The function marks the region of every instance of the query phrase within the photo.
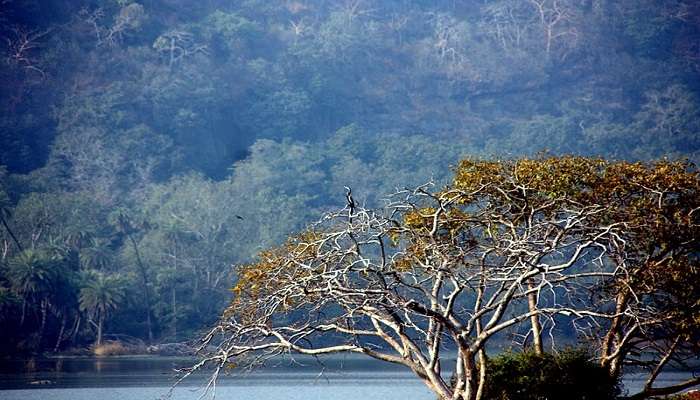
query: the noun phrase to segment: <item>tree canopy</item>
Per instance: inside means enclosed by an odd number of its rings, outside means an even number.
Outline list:
[[[407,367],[442,399],[481,399],[489,374],[488,351],[510,335],[541,353],[544,346],[568,345],[566,330],[574,331],[576,339],[593,347],[595,359],[614,382],[620,377],[622,363],[650,368],[645,389],[630,397],[637,399],[672,393],[700,383],[698,377],[671,387],[654,387],[660,371],[697,353],[700,338],[697,258],[700,223],[699,175],[693,163],[662,161],[647,163],[614,162],[591,158],[569,156],[499,161],[464,160],[458,165],[453,182],[443,188],[428,184],[396,192],[386,207],[376,210],[361,207],[349,198],[347,207],[325,214],[318,223],[279,246],[260,253],[257,262],[240,267],[233,300],[203,343],[217,348],[194,368],[213,363],[217,373],[229,365],[253,365],[282,354],[358,353]],[[444,370],[452,370],[453,379],[447,381]]]

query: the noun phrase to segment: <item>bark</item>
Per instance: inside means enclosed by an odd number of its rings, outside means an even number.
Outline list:
[[[64,314],[61,321],[61,324],[57,338],[53,351],[54,353],[58,352],[59,349],[62,342],[66,324],[66,315]]]
[[[539,320],[539,315],[535,314],[530,316],[531,324],[531,330],[533,338],[533,346],[534,350],[537,355],[542,355],[544,352],[542,341],[541,330],[541,326]],[[534,286],[531,278],[528,282],[528,289],[530,292],[528,295],[528,303],[529,311],[533,312],[537,311],[537,295],[534,291]]]
[[[23,326],[26,316],[26,306],[27,300],[26,302],[26,297],[23,297],[22,300],[21,314],[20,321],[20,326]]]
[[[658,376],[662,371],[667,364],[671,359],[675,351],[681,340],[681,336],[679,334],[674,340],[672,344],[664,356],[659,362],[650,375],[646,382],[643,390],[648,391],[652,390],[653,385],[655,381]]]
[[[129,234],[128,237],[131,243],[134,250],[140,275],[141,275],[143,287],[144,287],[144,297],[145,303],[147,310],[146,320],[147,326],[149,344],[153,342],[153,334],[151,312],[152,308],[151,304],[151,300],[149,286],[149,280],[147,274],[146,268],[142,261],[138,247],[136,242],[132,235]]]
[[[48,301],[44,299],[41,303],[41,323],[38,335],[38,343],[40,347],[43,339],[43,336],[45,328],[48,310]]]
[[[177,316],[176,295],[176,291],[174,286],[173,285],[172,292],[172,334],[174,338],[177,336]]]
[[[74,326],[71,335],[71,341],[72,345],[75,345],[78,333],[80,328],[81,320],[81,319],[79,312],[76,316]]]
[[[103,326],[104,319],[103,315],[100,315],[98,319],[97,332],[97,336],[96,345],[99,346],[102,344],[102,340]]]
[[[478,353],[479,371],[479,382],[477,390],[475,397],[475,400],[481,400],[483,396],[483,392],[485,387],[487,367],[487,356],[485,350],[481,349]]]
[[[478,389],[479,383],[479,376],[477,372],[476,364],[474,358],[474,354],[470,350],[466,349],[463,353],[463,359],[466,387],[462,397],[463,400],[476,400],[477,396]]]
[[[624,352],[620,352],[614,357],[616,340],[620,335],[620,331],[623,318],[621,314],[626,307],[630,295],[628,290],[622,290],[617,296],[616,301],[615,316],[612,320],[610,328],[603,339],[602,350],[601,365],[608,370],[609,375],[616,378],[619,374],[621,369],[621,360],[624,356]]]

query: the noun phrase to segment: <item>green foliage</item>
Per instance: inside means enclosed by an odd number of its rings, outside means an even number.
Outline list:
[[[104,316],[117,308],[124,299],[124,284],[118,276],[107,275],[103,273],[91,271],[85,274],[82,278],[79,301],[81,311],[87,311],[90,315],[99,316]]]
[[[484,390],[484,399],[493,400],[531,400],[554,399],[589,400],[613,400],[620,392],[618,383],[609,377],[606,370],[591,360],[585,351],[577,350],[567,350],[557,354],[548,354],[538,355],[532,352],[518,353],[507,353],[488,360],[487,383]]]
[[[79,309],[86,313],[92,324],[96,326],[97,330],[96,335],[96,345],[102,344],[103,326],[108,315],[120,306],[124,300],[125,292],[125,286],[122,279],[117,275],[107,275],[101,272],[90,271],[83,274],[82,279],[82,283],[79,296]]]
[[[0,286],[0,321],[2,321],[6,316],[10,315],[10,311],[21,302],[19,300],[10,288]]]
[[[227,271],[229,264],[248,262],[260,249],[281,243],[289,232],[302,231],[321,211],[343,203],[343,186],[351,186],[356,200],[373,207],[397,187],[416,185],[433,178],[439,185],[446,182],[448,169],[466,154],[508,156],[542,152],[590,154],[638,160],[668,156],[699,160],[700,117],[697,78],[698,7],[690,0],[625,2],[559,2],[565,17],[553,27],[554,41],[547,48],[545,26],[532,2],[498,0],[461,7],[449,2],[371,2],[280,1],[141,2],[130,0],[32,2],[31,10],[11,1],[0,12],[0,107],[0,211],[21,245],[38,255],[28,265],[40,266],[53,257],[63,271],[97,271],[124,277],[127,293],[144,294],[133,244],[109,213],[119,208],[138,220],[133,237],[148,267],[147,284],[154,294],[155,329],[165,335],[195,330],[213,317],[233,278]],[[49,329],[57,329],[62,319],[81,315],[76,305],[80,287],[74,275],[59,286],[68,300],[61,311],[49,316]],[[7,244],[0,283],[15,298],[22,298],[8,275],[22,255],[3,225],[0,236]],[[144,314],[144,304],[127,301],[109,317],[124,322],[125,333],[144,335],[128,313]],[[20,338],[38,327],[37,316],[28,314],[29,322],[13,331]],[[76,343],[87,340],[92,333],[83,326],[75,336]],[[19,58],[17,43],[28,38],[32,43]]]
[[[271,93],[262,101],[251,108],[250,112],[254,117],[255,125],[261,127],[261,132],[269,137],[303,136],[306,128],[305,123],[309,118],[308,114],[311,108],[311,100],[308,95],[304,91],[285,88],[281,90]]]
[[[260,34],[260,27],[255,21],[251,21],[236,13],[229,13],[217,10],[204,19],[203,24],[203,31],[204,37],[210,40],[216,41],[217,45],[225,47],[229,53],[229,57],[238,57],[241,53],[245,51],[245,45],[247,41],[255,39],[255,35]]]

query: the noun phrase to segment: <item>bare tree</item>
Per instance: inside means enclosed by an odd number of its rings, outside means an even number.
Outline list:
[[[506,2],[490,4],[484,7],[484,17],[483,30],[493,37],[499,45],[506,51],[517,50],[522,49],[532,29],[532,25],[533,19],[531,11],[525,2],[519,1],[511,2],[506,0]]]
[[[302,18],[296,21],[292,20],[289,21],[294,35],[294,44],[296,45],[299,39],[305,36],[310,28],[304,18]]]
[[[215,385],[216,377],[228,364],[251,367],[282,354],[304,354],[357,353],[407,367],[442,399],[481,400],[488,371],[486,350],[493,340],[528,324],[533,336],[547,332],[549,345],[556,346],[557,324],[567,323],[586,335],[592,326],[610,328],[619,339],[615,326],[622,321],[637,321],[640,326],[654,323],[653,317],[631,301],[614,308],[615,296],[591,300],[591,292],[608,285],[617,286],[633,273],[632,260],[627,261],[628,242],[638,238],[635,218],[627,204],[610,200],[616,196],[648,200],[656,193],[638,185],[629,186],[620,178],[662,176],[668,186],[678,188],[682,163],[646,167],[636,164],[607,164],[599,160],[572,157],[510,162],[462,162],[452,187],[435,192],[430,184],[396,193],[382,212],[365,209],[349,201],[345,209],[328,214],[306,232],[291,238],[285,245],[262,253],[257,263],[241,267],[233,301],[218,324],[203,340],[203,346],[216,345],[216,351],[206,356],[186,374],[212,363],[216,369],[210,385]],[[698,183],[696,172],[687,172],[683,190],[696,190]],[[670,340],[674,349],[682,339],[660,335],[655,344]],[[696,198],[687,204],[694,214],[698,209]],[[446,379],[445,370],[452,370],[453,379]],[[641,296],[641,288],[628,293]],[[692,226],[697,234],[697,214]],[[543,350],[539,336],[534,343]],[[608,195],[610,201],[598,201]]]
[[[496,42],[500,47],[507,51],[524,50],[527,46],[534,47],[542,47],[546,56],[550,57],[556,50],[562,59],[575,44],[579,34],[576,25],[581,6],[569,0],[542,0],[512,1],[505,0],[484,6],[483,28]],[[544,46],[539,45],[544,40]]]
[[[91,11],[86,8],[81,9],[78,15],[79,19],[91,26],[96,38],[97,46],[105,45],[114,46],[121,42],[126,34],[140,28],[146,17],[145,10],[143,6],[137,3],[131,3],[119,9],[114,17],[114,21],[111,25],[101,23],[105,16],[105,11],[101,8],[97,8]]]
[[[119,12],[115,17],[114,22],[105,32],[104,37],[105,42],[112,45],[122,40],[123,37],[128,31],[138,29],[145,18],[145,11],[143,6],[137,3],[132,3],[121,8]]]
[[[551,55],[552,49],[558,39],[568,37],[570,41],[578,38],[578,32],[573,24],[575,6],[569,4],[564,0],[528,0],[534,6],[542,29],[544,34],[545,46],[545,52],[547,56]]]
[[[439,59],[443,62],[450,61],[456,63],[459,55],[457,45],[458,36],[457,22],[452,18],[445,15],[439,14],[434,17],[434,31],[433,35],[434,39],[434,46],[437,50]]]
[[[159,36],[153,44],[153,48],[166,57],[169,67],[172,67],[186,58],[199,54],[208,54],[207,46],[197,43],[194,39],[193,35],[185,31],[171,30]]]
[[[408,24],[409,20],[409,16],[401,14],[393,13],[390,18],[386,23],[389,29],[395,34],[397,39],[397,43],[399,46],[403,45],[403,32],[406,28]]]
[[[100,20],[104,18],[104,13],[101,7],[91,11],[87,8],[83,8],[78,12],[78,16],[80,20],[89,25],[92,29],[94,33],[96,38],[97,46],[100,46],[103,42],[103,32],[104,28],[100,24]]]
[[[11,34],[5,37],[6,47],[6,57],[8,64],[16,66],[26,71],[30,71],[39,75],[43,81],[46,76],[45,71],[36,58],[36,51],[41,45],[41,40],[52,31],[50,30],[28,30],[20,26],[16,26],[11,29]]]
[[[376,10],[365,7],[365,0],[345,0],[340,6],[340,11],[346,20],[346,24],[349,26],[353,24],[355,20],[361,17],[371,17]]]

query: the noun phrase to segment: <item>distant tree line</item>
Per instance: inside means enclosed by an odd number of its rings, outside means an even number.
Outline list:
[[[56,350],[98,342],[109,334],[127,334],[148,341],[181,340],[215,320],[238,276],[231,266],[247,262],[262,249],[282,242],[289,232],[302,230],[317,215],[343,203],[343,186],[351,186],[358,205],[377,206],[386,192],[427,181],[444,182],[449,167],[467,153],[503,157],[540,152],[591,154],[634,160],[665,156],[698,159],[699,139],[700,6],[693,1],[521,0],[425,2],[362,0],[259,1],[111,0],[56,2],[13,0],[0,4],[0,232],[0,300],[3,352]]]
[[[0,299],[1,315],[8,329],[2,331],[4,351],[55,350],[101,342],[106,333],[128,334],[148,342],[185,340],[214,321],[224,307],[236,278],[234,266],[248,261],[261,250],[282,240],[288,232],[302,228],[319,213],[344,201],[343,184],[354,185],[359,203],[379,203],[378,193],[387,193],[403,179],[410,182],[429,175],[447,160],[456,160],[461,149],[446,142],[435,142],[423,136],[377,137],[369,151],[357,128],[351,126],[339,131],[325,142],[316,144],[262,140],[251,146],[249,157],[235,164],[226,180],[214,181],[195,172],[174,177],[165,182],[149,182],[137,190],[102,191],[95,180],[95,186],[78,190],[65,188],[41,189],[45,179],[1,172],[3,211],[1,240]],[[417,168],[402,157],[412,152],[424,158],[424,164]]]

